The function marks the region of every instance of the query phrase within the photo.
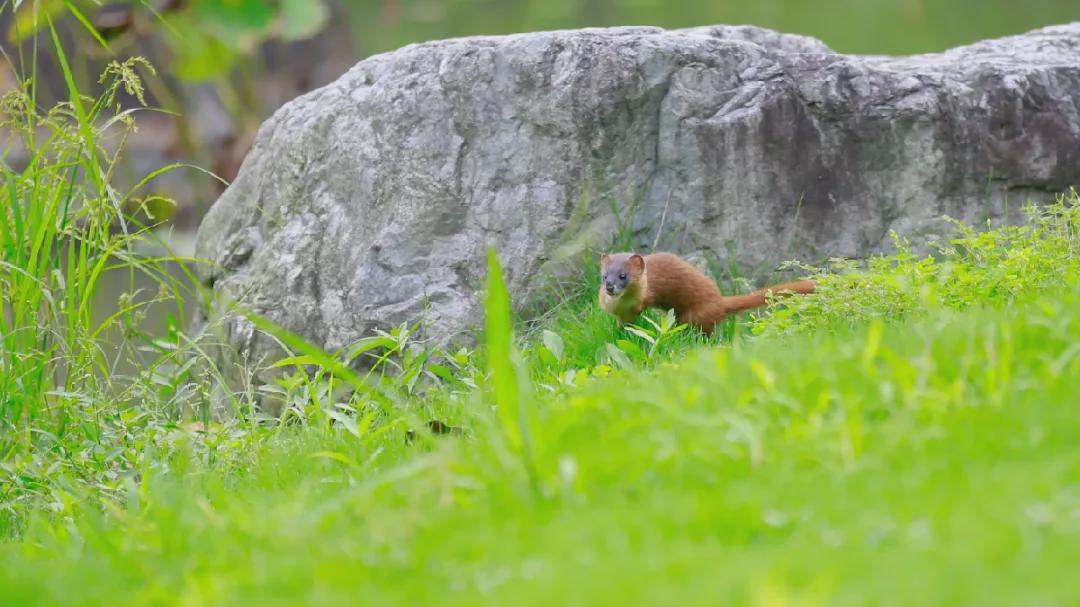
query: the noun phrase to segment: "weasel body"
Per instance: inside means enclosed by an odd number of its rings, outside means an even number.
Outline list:
[[[617,318],[620,324],[631,322],[647,308],[673,309],[679,323],[696,326],[710,335],[715,325],[729,315],[765,305],[769,291],[778,294],[785,292],[805,294],[814,292],[814,284],[808,280],[774,285],[745,295],[725,297],[714,282],[703,273],[675,254],[659,252],[647,255],[628,253],[605,254],[601,258],[602,280],[599,291],[599,300],[602,308]]]

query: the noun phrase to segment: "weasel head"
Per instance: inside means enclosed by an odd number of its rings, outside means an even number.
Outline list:
[[[601,267],[602,289],[609,297],[618,298],[627,291],[634,292],[640,291],[645,279],[645,264],[644,259],[640,254],[627,253],[603,254],[600,263]]]

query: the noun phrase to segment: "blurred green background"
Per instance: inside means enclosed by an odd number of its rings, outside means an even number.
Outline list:
[[[670,28],[717,24],[752,24],[817,37],[837,51],[850,53],[903,54],[937,51],[958,45],[1080,19],[1080,0],[391,0],[132,0],[111,3],[89,0],[0,0],[0,24],[4,46],[0,64],[0,90],[18,85],[17,75],[27,76],[36,71],[41,105],[48,105],[67,94],[45,35],[37,37],[37,66],[32,68],[35,40],[47,14],[57,22],[65,45],[72,49],[79,90],[94,91],[99,73],[109,59],[145,55],[157,68],[157,76],[147,79],[150,103],[173,113],[142,113],[139,134],[131,142],[119,176],[121,187],[168,163],[193,163],[233,180],[259,124],[286,101],[333,80],[360,59],[413,42],[459,36],[612,25],[655,25]],[[154,181],[155,194],[177,202],[158,209],[180,233],[191,231],[224,186],[198,171],[173,172]],[[17,149],[8,158],[17,161]]]
[[[930,52],[985,38],[1017,33],[1036,27],[1080,19],[1080,1],[1067,0],[451,0],[348,1],[351,26],[365,52],[377,52],[415,41],[474,34],[495,34],[548,29],[637,24],[672,28],[716,24],[751,24],[818,37],[839,52],[897,54]]]

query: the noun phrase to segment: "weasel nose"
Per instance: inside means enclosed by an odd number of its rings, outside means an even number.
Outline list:
[[[609,295],[614,295],[615,293],[615,286],[611,283],[607,283],[605,286],[606,290]]]

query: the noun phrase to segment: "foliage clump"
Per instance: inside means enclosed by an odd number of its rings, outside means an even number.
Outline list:
[[[807,272],[818,285],[816,296],[788,299],[751,320],[752,333],[759,335],[799,332],[831,327],[851,326],[871,319],[896,320],[913,313],[939,307],[961,309],[976,305],[1007,305],[1021,297],[1075,283],[1080,275],[1080,196],[1074,189],[1049,205],[1025,207],[1027,222],[1021,225],[1010,225],[979,231],[972,225],[946,218],[956,229],[955,237],[945,243],[924,243],[931,253],[923,255],[916,254],[910,240],[892,233],[897,253],[876,256],[864,261],[834,259],[824,267],[814,267],[799,263],[787,264]]]

